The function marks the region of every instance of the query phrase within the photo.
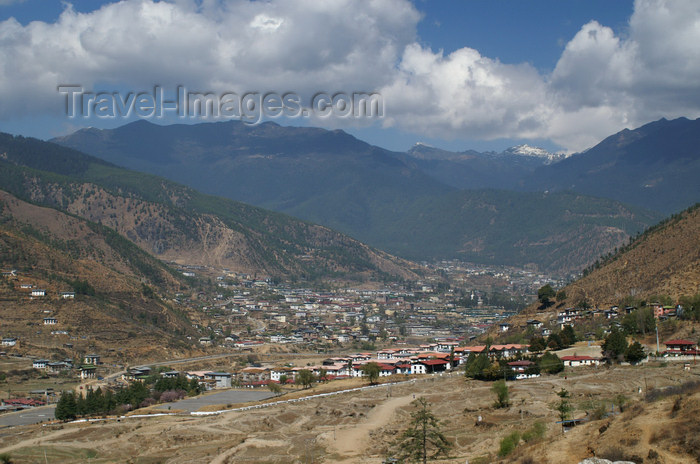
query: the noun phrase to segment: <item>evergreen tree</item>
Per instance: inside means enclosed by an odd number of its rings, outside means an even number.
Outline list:
[[[532,352],[540,352],[545,350],[547,346],[545,339],[541,337],[534,337],[530,340],[530,344],[529,349]]]
[[[559,402],[555,408],[559,415],[560,421],[566,421],[573,410],[573,406],[571,404],[569,400],[570,394],[566,389],[562,388],[556,393],[560,398]],[[562,429],[564,426],[562,422]]]
[[[479,379],[483,378],[483,374],[486,369],[490,367],[491,364],[486,354],[482,353],[477,355],[473,353],[471,353],[468,358],[465,367],[465,373],[466,377],[470,378]]]
[[[453,446],[442,433],[440,427],[440,422],[429,409],[429,403],[422,397],[415,400],[411,403],[416,409],[411,415],[411,420],[408,427],[394,444],[399,450],[397,456],[400,460],[407,460],[410,462],[418,462],[427,463],[428,459],[433,459],[442,455],[447,457],[450,450]]]
[[[572,345],[577,342],[577,338],[574,329],[572,325],[565,325],[562,330],[560,335],[563,346],[567,347]]]
[[[619,361],[621,357],[626,353],[628,346],[626,336],[623,332],[616,327],[614,325],[602,345],[602,351],[605,357],[613,361]]]
[[[560,358],[555,354],[550,352],[546,352],[545,354],[540,357],[538,361],[539,365],[541,371],[548,374],[555,374],[560,372],[564,370],[564,365]]]
[[[75,394],[76,411],[76,415],[79,416],[83,416],[88,414],[87,404],[86,400],[82,392],[76,395]]]
[[[55,413],[55,418],[62,421],[75,419],[77,416],[77,407],[75,394],[71,391],[67,392],[63,392],[56,406]]]
[[[538,299],[544,309],[552,305],[551,298],[554,298],[556,293],[551,285],[547,284],[538,290]]]
[[[631,364],[635,364],[641,361],[647,357],[643,347],[637,340],[628,346],[625,355],[625,360]]]

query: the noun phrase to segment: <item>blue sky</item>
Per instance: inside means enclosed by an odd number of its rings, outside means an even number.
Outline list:
[[[693,0],[583,1],[428,1],[388,0],[370,3],[357,0],[318,2],[311,0],[272,0],[267,2],[174,0],[170,2],[127,0],[119,2],[75,0],[70,4],[48,0],[0,1],[0,130],[48,139],[87,126],[116,127],[136,118],[66,118],[65,97],[55,90],[59,85],[78,84],[88,91],[117,92],[121,96],[161,86],[174,94],[177,85],[208,92],[296,92],[304,102],[318,91],[371,91],[380,93],[385,104],[385,117],[369,121],[350,118],[278,118],[278,123],[341,128],[365,140],[390,149],[404,150],[418,141],[449,149],[500,150],[521,142],[553,150],[578,151],[623,128],[634,127],[662,117],[700,117],[700,8]],[[171,116],[155,123],[183,122]],[[202,122],[193,117],[184,122]]]

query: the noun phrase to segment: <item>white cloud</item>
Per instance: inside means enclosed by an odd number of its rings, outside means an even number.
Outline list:
[[[700,3],[694,0],[637,0],[626,36],[615,36],[612,30],[593,21],[583,26],[579,32],[567,45],[550,79],[549,85],[558,105],[555,119],[550,125],[547,136],[567,147],[581,149],[624,127],[632,127],[663,117],[700,116],[700,50],[697,45],[700,41]],[[578,142],[573,141],[578,126],[589,131],[587,136],[578,136]]]
[[[519,138],[548,138],[572,151],[585,149],[613,132],[663,117],[700,116],[700,27],[700,3],[694,0],[637,0],[626,36],[616,35],[613,30],[594,21],[584,25],[567,44],[553,72],[543,76],[526,64],[506,64],[481,56],[475,49],[463,48],[447,56],[412,44],[405,50],[394,82],[385,88],[390,117],[386,122],[415,132],[438,137]]]
[[[396,62],[403,48],[414,40],[419,14],[406,0],[373,1],[351,0],[320,2],[314,0],[254,2],[200,2],[182,0],[172,3],[143,0],[125,0],[89,13],[79,13],[68,7],[55,23],[33,22],[25,26],[12,19],[0,23],[0,94],[4,103],[0,108],[0,118],[46,110],[47,101],[57,110],[64,102],[55,89],[59,84],[80,84],[87,88],[113,86],[145,91],[154,85],[173,86],[184,83],[188,88],[204,91],[295,91],[300,92],[373,90],[391,79]]]
[[[531,137],[542,131],[549,112],[548,98],[544,82],[535,69],[528,65],[507,65],[480,55],[478,51],[467,48],[460,49],[447,56],[412,44],[404,50],[395,81],[381,90],[387,104],[387,125],[395,125],[436,137],[453,137],[457,134],[462,137],[493,138],[508,133]]]
[[[387,116],[384,123],[423,136],[454,138],[548,138],[571,150],[582,150],[614,131],[662,117],[700,116],[700,3],[695,0],[638,0],[626,30],[619,34],[594,20],[584,26],[566,45],[553,72],[544,75],[527,64],[505,64],[466,47],[447,54],[420,46],[415,32],[420,15],[408,0],[372,0],[231,2],[183,0],[155,3],[150,0],[126,0],[83,15],[67,7],[56,23],[33,22],[23,26],[11,18],[0,25],[0,118],[60,110],[63,102],[55,87],[60,84],[81,84],[87,88],[149,89],[155,84],[174,86],[182,83],[192,90],[223,91],[295,91],[309,95],[317,91],[382,91]]]

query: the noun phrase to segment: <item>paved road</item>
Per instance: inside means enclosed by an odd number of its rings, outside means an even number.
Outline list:
[[[55,405],[39,407],[0,415],[0,428],[4,427],[34,424],[40,422],[54,419]]]
[[[158,406],[157,409],[166,410],[170,409],[177,410],[183,410],[189,413],[196,411],[205,406],[214,405],[225,405],[259,401],[275,396],[271,392],[258,390],[228,390],[222,392],[203,396],[195,398],[188,398],[173,403],[169,403]]]

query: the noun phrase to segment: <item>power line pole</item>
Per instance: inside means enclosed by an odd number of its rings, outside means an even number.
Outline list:
[[[658,325],[655,326],[656,334],[656,342],[657,348],[656,352],[657,356],[659,355],[660,351],[659,340],[658,329]]]

